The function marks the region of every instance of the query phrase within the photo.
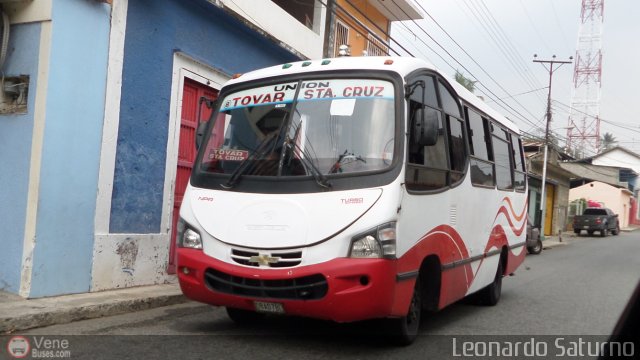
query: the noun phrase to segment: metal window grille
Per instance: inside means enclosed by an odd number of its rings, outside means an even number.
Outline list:
[[[349,45],[349,27],[348,27],[343,23],[339,21],[336,21],[336,28],[335,45],[334,50],[335,48],[335,57],[339,56],[339,49],[341,45]]]
[[[389,54],[389,50],[388,45],[376,39],[373,35],[369,34],[368,37],[367,46],[366,50],[368,56],[385,56]]]

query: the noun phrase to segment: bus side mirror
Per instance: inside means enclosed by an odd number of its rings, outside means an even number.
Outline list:
[[[198,126],[196,130],[196,137],[195,141],[196,149],[199,149],[202,143],[203,138],[205,133],[207,122],[200,122],[201,118],[202,104],[204,103],[208,109],[215,109],[217,104],[217,100],[213,100],[209,99],[202,95],[199,100],[198,109],[198,113],[196,119],[198,122]],[[213,113],[210,115],[213,116]]]
[[[196,140],[195,138],[196,149],[199,149],[202,143],[205,134],[207,123],[208,122],[200,122],[198,126],[196,132]]]
[[[414,111],[413,128],[413,142],[419,146],[432,146],[436,144],[438,139],[439,113],[438,111],[430,108],[421,108]]]

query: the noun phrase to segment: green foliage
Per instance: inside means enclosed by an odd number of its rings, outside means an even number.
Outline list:
[[[607,150],[616,146],[617,145],[617,141],[613,134],[606,132],[600,139],[601,143],[600,150],[601,152]]]
[[[463,86],[468,90],[473,93],[475,89],[475,85],[478,81],[473,81],[470,79],[466,77],[458,70],[456,70],[455,79],[457,82]]]

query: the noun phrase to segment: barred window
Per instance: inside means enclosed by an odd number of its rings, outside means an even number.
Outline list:
[[[341,45],[349,45],[349,27],[345,24],[338,20],[337,20],[335,25],[336,25],[335,47],[334,45],[335,52],[335,57],[339,56],[339,50]]]
[[[377,39],[371,34],[368,35],[366,50],[368,56],[386,56],[389,52],[388,45],[382,42]]]

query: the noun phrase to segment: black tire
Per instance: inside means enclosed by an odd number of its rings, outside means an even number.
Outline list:
[[[612,230],[612,234],[615,235],[619,235],[620,231],[619,223],[616,227],[616,229]]]
[[[479,291],[477,295],[479,304],[487,306],[495,306],[499,302],[501,294],[501,289],[503,274],[503,267],[502,262],[500,259],[494,280],[490,285]]]
[[[388,320],[388,328],[391,341],[396,345],[403,346],[407,346],[414,342],[418,335],[420,324],[422,308],[421,280],[418,276],[416,280],[411,301],[407,315],[400,318],[392,319]]]
[[[539,238],[534,246],[527,247],[527,250],[529,254],[537,255],[540,254],[543,248],[542,242]]]
[[[581,230],[579,229],[574,229],[574,233],[578,236],[580,236]]]
[[[600,237],[606,237],[608,234],[608,230],[606,227],[600,230]]]
[[[258,312],[241,309],[227,307],[226,310],[229,317],[233,321],[238,324],[254,324],[258,321],[262,320],[265,315]]]

